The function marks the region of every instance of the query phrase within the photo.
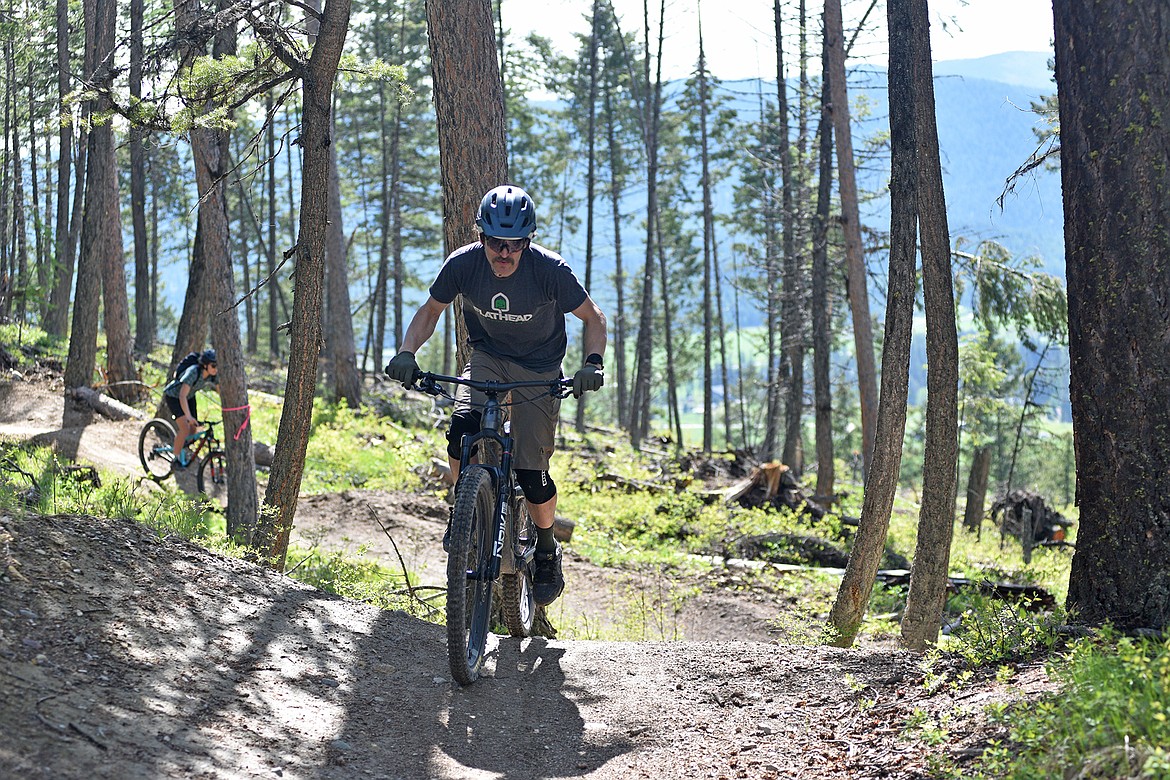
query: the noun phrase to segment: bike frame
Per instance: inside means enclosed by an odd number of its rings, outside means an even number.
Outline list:
[[[204,429],[196,432],[187,437],[184,443],[192,445],[192,452],[193,460],[199,457],[203,450],[207,449],[209,453],[222,448],[217,438],[214,433],[214,426],[220,423],[216,421],[206,421],[201,424],[208,426]]]
[[[511,540],[511,535],[508,531],[508,504],[514,491],[512,480],[513,439],[509,434],[500,435],[499,425],[502,412],[498,399],[490,394],[485,404],[483,420],[480,431],[473,435],[464,435],[461,445],[461,473],[471,465],[471,450],[478,442],[493,441],[500,447],[501,456],[499,464],[482,463],[477,464],[490,472],[495,496],[492,531],[492,554],[489,572],[479,574],[493,582],[502,571],[510,572],[516,570],[514,558],[505,562],[503,552],[506,542]]]
[[[515,493],[512,466],[514,441],[510,434],[501,433],[503,408],[500,397],[515,389],[530,387],[559,388],[563,393],[572,383],[566,379],[512,382],[484,381],[419,372],[415,378],[422,392],[437,396],[443,392],[437,385],[442,382],[464,385],[486,395],[479,433],[464,436],[461,443],[460,470],[461,475],[471,464],[471,449],[478,442],[490,441],[500,446],[500,464],[476,463],[490,473],[495,494],[495,507],[491,529],[492,553],[488,572],[474,572],[474,577],[493,581],[502,573],[512,573],[520,570],[531,562],[535,549],[519,549],[510,526],[516,513],[507,511]],[[504,549],[511,541],[512,545],[511,555],[504,558]]]

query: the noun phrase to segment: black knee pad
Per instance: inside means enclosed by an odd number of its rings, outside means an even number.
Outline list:
[[[480,411],[461,411],[453,414],[451,418],[451,424],[447,434],[448,443],[447,452],[452,459],[459,460],[461,456],[461,447],[463,435],[474,435],[480,431],[482,415]],[[477,451],[478,446],[473,446],[471,453],[474,457]]]
[[[543,504],[555,497],[557,493],[556,486],[548,471],[540,470],[515,469],[516,479],[529,502],[533,504]]]

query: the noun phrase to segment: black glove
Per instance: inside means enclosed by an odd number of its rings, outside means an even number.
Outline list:
[[[416,360],[414,354],[408,351],[400,351],[389,363],[384,370],[387,376],[393,380],[400,382],[406,387],[410,387],[414,382],[416,373],[420,370]]]
[[[573,396],[579,398],[584,392],[600,390],[604,383],[604,375],[602,367],[593,363],[587,363],[573,375]]]

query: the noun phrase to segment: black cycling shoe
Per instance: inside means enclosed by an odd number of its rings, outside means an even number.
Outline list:
[[[562,593],[564,586],[564,582],[561,563],[562,559],[562,552],[559,544],[554,551],[546,552],[536,551],[534,558],[533,597],[536,604],[540,606],[546,606],[556,600]]]

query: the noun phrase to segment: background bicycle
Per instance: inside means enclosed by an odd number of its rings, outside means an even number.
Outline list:
[[[219,440],[215,433],[215,427],[221,421],[205,421],[200,424],[205,427],[188,437],[186,442],[192,456],[190,468],[196,466],[196,489],[221,508],[227,505],[226,458]],[[167,419],[157,418],[145,423],[139,435],[138,450],[141,463],[149,476],[157,482],[161,482],[172,475],[175,456],[173,444],[176,433],[173,424]]]

